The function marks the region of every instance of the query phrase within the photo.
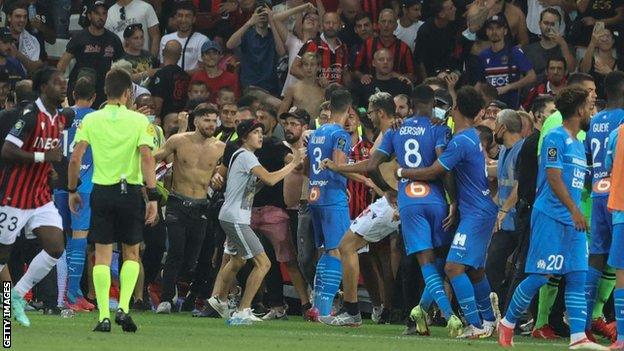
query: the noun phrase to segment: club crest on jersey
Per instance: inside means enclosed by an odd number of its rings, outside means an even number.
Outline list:
[[[547,149],[547,157],[548,161],[552,162],[556,161],[558,153],[557,149],[553,147],[551,147]]]
[[[14,126],[15,131],[19,131],[24,127],[25,123],[23,120],[18,120]]]
[[[344,150],[346,143],[346,139],[343,138],[339,138],[338,141],[337,145],[339,149],[340,149]]]

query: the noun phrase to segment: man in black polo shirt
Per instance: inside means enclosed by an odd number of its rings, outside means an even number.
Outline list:
[[[254,198],[251,221],[251,228],[270,242],[270,245],[264,245],[267,249],[267,253],[273,264],[267,276],[267,302],[271,311],[262,318],[266,320],[277,319],[285,319],[286,315],[283,297],[283,288],[279,263],[285,263],[294,286],[300,298],[302,306],[309,304],[309,297],[307,293],[307,286],[298,267],[297,258],[289,228],[289,218],[283,196],[283,180],[271,187],[264,185]],[[275,136],[274,131],[278,123],[276,112],[271,106],[262,106],[256,113],[257,120],[264,124],[265,133],[262,148],[255,152],[261,165],[271,172],[281,169],[290,161],[290,150],[282,143],[283,139]]]

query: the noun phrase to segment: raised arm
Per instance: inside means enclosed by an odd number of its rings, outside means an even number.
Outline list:
[[[166,160],[169,156],[174,154],[176,149],[176,144],[181,135],[177,134],[172,136],[167,139],[165,143],[154,155],[155,162],[157,163],[163,160]]]
[[[253,27],[259,20],[259,16],[258,12],[254,12],[250,19],[234,33],[226,43],[226,47],[231,50],[235,49],[241,44],[242,38],[248,29]]]

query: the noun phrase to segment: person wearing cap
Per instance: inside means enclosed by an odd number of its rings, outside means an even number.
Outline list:
[[[173,18],[177,28],[176,32],[165,35],[160,40],[159,59],[162,63],[164,59],[163,55],[166,44],[171,40],[175,40],[179,42],[182,48],[182,53],[177,62],[180,67],[190,75],[194,74],[199,68],[198,64],[201,59],[201,48],[204,42],[208,40],[206,36],[196,31],[193,27],[196,19],[197,11],[191,1],[180,1],[176,7]]]
[[[519,46],[513,46],[507,42],[508,28],[507,21],[504,16],[496,15],[488,19],[485,23],[486,33],[489,40],[492,44],[490,48],[483,50],[479,55],[481,75],[482,80],[487,82],[496,88],[499,94],[499,99],[504,102],[512,109],[517,109],[520,105],[520,91],[524,88],[536,82],[536,75],[532,65],[522,50]]]
[[[69,103],[74,104],[72,93],[74,84],[77,79],[78,73],[81,69],[86,67],[94,69],[96,73],[96,98],[93,106],[99,106],[106,100],[106,96],[104,92],[104,83],[106,74],[110,69],[113,62],[121,58],[124,53],[123,45],[118,37],[113,33],[104,28],[107,16],[107,8],[105,2],[99,0],[92,3],[87,10],[87,17],[89,21],[89,26],[72,37],[67,45],[66,50],[57,64],[57,68],[62,72],[66,71],[73,58],[76,62],[69,75],[68,95]]]
[[[127,27],[132,24],[139,25],[145,30],[147,30],[146,39],[143,44],[143,50],[148,50],[154,57],[158,54],[160,38],[160,31],[158,18],[152,5],[143,1],[137,0],[118,0],[109,8],[105,28],[114,33],[122,40],[125,38],[124,33]]]
[[[422,15],[422,0],[403,0],[401,8],[402,13],[401,17],[397,21],[397,27],[393,33],[396,37],[404,42],[410,47],[410,51],[414,51],[416,39],[420,26],[425,22],[421,21]]]
[[[11,34],[10,30],[6,27],[0,29],[0,71],[3,71],[7,73],[12,87],[19,81],[26,78],[27,74],[23,67],[20,63],[18,59],[14,56],[15,52],[13,49],[15,45],[15,40]]]
[[[238,142],[241,147],[222,163],[228,167],[220,167],[221,176],[227,179],[224,203],[219,213],[219,220],[227,238],[225,252],[230,255],[230,260],[226,265],[222,266],[217,276],[213,291],[213,295],[207,302],[224,318],[228,318],[230,311],[227,301],[228,293],[234,278],[238,272],[245,264],[247,260],[252,260],[253,268],[246,282],[245,287],[238,309],[234,312],[229,320],[230,325],[249,324],[261,320],[253,315],[251,308],[251,303],[270,268],[271,264],[258,237],[250,227],[257,179],[269,186],[274,186],[301,164],[302,158],[302,151],[290,147],[293,154],[292,161],[280,169],[273,172],[269,171],[261,165],[254,152],[262,147],[264,126],[261,122],[254,120],[244,120],[237,125]]]
[[[209,102],[216,103],[219,90],[223,87],[230,87],[234,92],[236,99],[240,97],[239,77],[237,73],[224,70],[219,67],[219,63],[223,57],[223,50],[221,46],[218,42],[211,40],[206,40],[201,47],[201,59],[203,63],[203,69],[197,71],[191,76],[191,81],[198,81],[205,82],[209,90],[210,95]]]
[[[132,24],[126,27],[123,33],[124,46],[125,52],[123,58],[132,63],[132,74],[133,82],[143,85],[155,74],[157,67],[155,56],[148,51],[143,49],[145,41],[143,26],[139,23],[135,24]]]
[[[156,115],[163,116],[171,112],[179,112],[183,110],[187,102],[188,93],[189,75],[179,65],[179,60],[182,53],[182,45],[176,40],[171,40],[165,44],[163,51],[163,59],[162,66],[155,74],[152,78],[149,85],[149,89],[154,97],[156,105]]]

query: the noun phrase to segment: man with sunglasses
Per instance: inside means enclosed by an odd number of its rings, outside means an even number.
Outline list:
[[[160,31],[158,18],[153,7],[146,2],[138,0],[117,0],[116,3],[109,8],[105,28],[116,34],[122,41],[125,29],[130,25],[137,25],[141,27],[147,35],[144,42],[143,50],[149,50],[152,55],[156,56],[158,53],[160,38]]]
[[[75,59],[76,63],[70,73],[68,87],[68,97],[70,105],[74,103],[71,92],[81,70],[87,67],[95,70],[96,74],[95,84],[96,86],[96,98],[93,106],[100,106],[106,99],[104,92],[104,79],[106,74],[110,69],[113,62],[121,58],[124,54],[123,46],[120,39],[113,33],[104,28],[107,18],[107,8],[105,2],[98,0],[89,6],[87,12],[87,17],[90,25],[85,29],[74,35],[67,45],[66,51],[59,61],[57,67],[61,72],[65,72],[69,66],[71,60]]]

